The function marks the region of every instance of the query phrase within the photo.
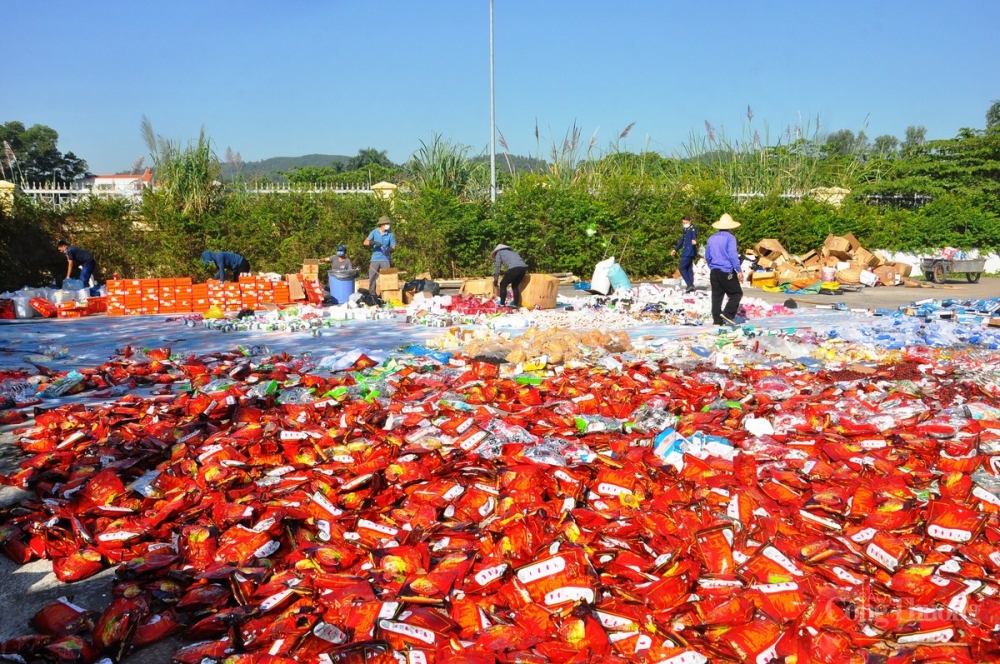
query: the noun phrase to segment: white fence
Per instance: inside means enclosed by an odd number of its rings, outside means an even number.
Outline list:
[[[84,185],[77,183],[66,184],[56,183],[30,183],[18,189],[18,193],[57,206],[67,204],[86,197],[113,198],[124,198],[141,204],[143,188],[109,188],[99,185]],[[375,192],[369,184],[357,185],[330,184],[318,183],[314,184],[258,183],[243,189],[246,193],[266,195],[275,194],[371,194]]]

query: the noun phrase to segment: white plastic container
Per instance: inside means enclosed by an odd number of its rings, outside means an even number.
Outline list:
[[[59,304],[76,300],[76,292],[63,290],[55,290],[48,299],[55,304]]]
[[[15,309],[15,316],[19,319],[27,319],[40,317],[40,314],[30,306],[30,300],[32,298],[19,295],[11,299],[13,300]]]

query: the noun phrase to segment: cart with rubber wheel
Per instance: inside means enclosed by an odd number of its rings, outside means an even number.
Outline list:
[[[968,282],[975,283],[979,281],[985,266],[986,259],[977,259],[955,260],[939,257],[923,258],[921,265],[925,278],[939,284],[944,283],[949,274],[964,273]]]

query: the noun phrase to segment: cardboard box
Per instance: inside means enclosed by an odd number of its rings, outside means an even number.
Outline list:
[[[474,295],[490,297],[496,296],[497,292],[493,285],[492,279],[471,279],[463,282],[460,290],[460,294],[465,295]]]
[[[884,265],[877,267],[872,271],[878,276],[880,282],[884,285],[889,286],[894,286],[898,284],[900,280],[900,276],[895,267]]]
[[[290,274],[286,276],[287,281],[290,301],[292,302],[306,299],[306,295],[300,280],[300,276],[295,274]]]
[[[555,309],[559,286],[558,278],[545,274],[528,274],[521,283],[521,306],[530,309]]]
[[[381,293],[401,289],[398,268],[386,268],[379,271],[377,282],[378,293],[381,297]]]
[[[754,247],[755,253],[760,257],[767,257],[773,260],[778,256],[788,257],[788,253],[777,239],[766,238],[759,241]]]
[[[756,271],[751,274],[751,286],[761,288],[765,286],[777,286],[775,271]]]
[[[320,259],[305,259],[301,271],[302,277],[306,280],[315,281],[319,281],[319,269]]]
[[[419,292],[415,292],[411,290],[409,291],[403,291],[403,304],[409,304],[415,300],[427,300],[432,299],[432,296],[423,291]]]
[[[864,265],[866,267],[875,267],[875,255],[863,248],[859,248],[854,253],[854,261]]]
[[[772,259],[765,257],[758,257],[757,264],[766,270],[770,269],[774,266],[774,262]]]
[[[824,247],[826,248],[829,255],[844,260],[850,259],[852,253],[852,249],[850,241],[844,237],[833,236],[831,233],[824,242]]]
[[[820,266],[822,263],[822,259],[818,253],[814,250],[810,250],[810,251],[798,257],[799,262],[806,266]]]
[[[912,265],[906,263],[898,262],[893,265],[902,278],[906,278],[910,277],[912,270]]]
[[[843,237],[843,239],[847,240],[849,245],[849,251],[853,253],[854,252],[861,248],[860,242],[856,238],[852,233],[848,232]]]
[[[379,297],[385,302],[389,302],[391,300],[396,300],[403,303],[403,293],[401,289],[380,289]]]

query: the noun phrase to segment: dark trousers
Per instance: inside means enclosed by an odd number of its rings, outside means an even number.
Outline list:
[[[238,282],[241,274],[250,274],[252,270],[250,265],[248,261],[244,258],[240,264],[234,269],[234,282]]]
[[[695,259],[695,255],[681,255],[679,269],[681,276],[688,288],[692,288],[694,284],[694,277],[693,264]]]
[[[82,264],[81,268],[80,279],[83,283],[85,288],[89,288],[91,275],[96,271],[96,261],[89,261]]]
[[[499,284],[499,297],[501,306],[505,306],[508,285],[513,288],[513,298],[512,303],[514,307],[521,307],[521,283],[526,274],[527,267],[518,267],[506,270],[504,275]]]
[[[743,293],[738,275],[735,271],[727,272],[713,268],[710,275],[713,325],[725,325],[724,317],[732,321],[738,313]],[[721,304],[728,295],[728,300],[724,309]]]

